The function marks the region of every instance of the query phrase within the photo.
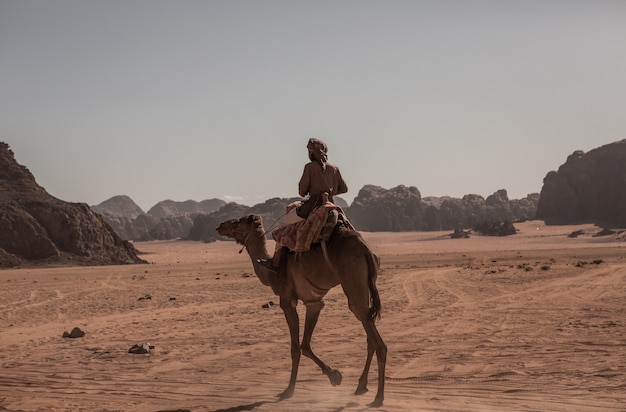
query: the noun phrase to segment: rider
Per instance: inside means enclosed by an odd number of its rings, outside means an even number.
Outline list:
[[[307,144],[308,154],[310,162],[305,165],[303,173],[299,183],[299,193],[301,197],[310,196],[302,204],[289,212],[283,221],[283,225],[297,222],[308,217],[312,210],[322,205],[322,195],[327,192],[329,201],[333,202],[333,196],[346,193],[348,189],[346,183],[343,179],[337,166],[328,162],[328,147],[322,140],[315,138],[310,138]],[[278,272],[280,261],[284,248],[277,245],[272,259],[260,259],[259,262],[274,272]]]
[[[305,165],[303,173],[299,183],[299,194],[303,197],[309,194],[309,198],[297,209],[297,214],[301,217],[306,219],[312,210],[322,205],[322,194],[327,192],[329,201],[333,202],[333,196],[347,192],[348,188],[340,173],[339,168],[333,164],[329,163],[327,154],[328,150],[327,146],[321,139],[311,138],[308,142],[307,146],[310,162]]]

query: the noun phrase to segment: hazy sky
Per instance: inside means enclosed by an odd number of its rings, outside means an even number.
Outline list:
[[[329,144],[329,160],[338,165],[351,190],[343,197],[350,203],[366,183],[391,188],[398,185],[417,186],[423,197],[474,193],[486,196],[505,188],[513,200],[541,190],[546,172],[557,169],[574,150],[588,150],[626,138],[626,0],[424,1],[286,1],[0,0],[0,140],[9,143],[20,163],[28,167],[46,191],[63,200],[96,204],[121,193],[130,196],[145,211],[159,201],[218,198],[250,205],[275,197],[297,197],[297,183],[307,159],[306,141],[318,136]]]

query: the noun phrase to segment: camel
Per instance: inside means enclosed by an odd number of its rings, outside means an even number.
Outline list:
[[[272,287],[274,292],[280,299],[280,306],[284,313],[289,329],[291,341],[291,376],[287,388],[277,396],[282,400],[293,397],[301,354],[312,359],[329,379],[333,386],[339,385],[342,380],[341,372],[330,367],[314,354],[310,345],[313,332],[324,304],[323,299],[330,289],[340,284],[348,300],[348,307],[362,324],[367,336],[367,355],[364,369],[360,377],[355,394],[359,395],[367,392],[368,374],[374,352],[376,353],[378,370],[378,387],[376,396],[370,406],[374,407],[383,405],[387,348],[375,325],[375,320],[380,317],[381,306],[378,291],[375,284],[379,266],[379,259],[370,249],[357,231],[340,225],[336,227],[333,235],[326,244],[326,253],[320,245],[314,245],[309,252],[284,254],[280,274],[272,273],[257,260],[271,258],[267,251],[265,231],[259,215],[250,215],[237,219],[233,219],[223,222],[216,229],[219,234],[233,239],[247,250],[256,274],[262,284]],[[306,307],[306,316],[302,343],[299,342],[299,318],[296,309],[299,299]]]

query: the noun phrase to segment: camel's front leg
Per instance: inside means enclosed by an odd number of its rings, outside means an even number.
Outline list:
[[[291,397],[294,392],[301,354],[299,339],[299,318],[296,309],[297,301],[281,297],[280,300],[280,305],[283,311],[289,328],[291,344],[291,354],[292,364],[290,380],[288,387],[280,394],[277,396],[281,399],[286,399]]]
[[[312,335],[318,321],[321,310],[324,306],[323,300],[318,302],[308,303],[306,305],[306,317],[303,338],[301,347],[303,355],[311,359],[320,367],[322,371],[329,379],[333,386],[340,385],[342,380],[342,375],[339,371],[330,367],[314,354],[310,346]]]

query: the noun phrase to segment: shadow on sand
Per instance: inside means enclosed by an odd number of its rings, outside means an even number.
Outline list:
[[[229,408],[216,410],[212,412],[231,412],[250,411],[256,408],[266,404],[278,403],[280,400],[275,401],[262,401],[244,405],[237,406]],[[340,412],[347,408],[352,408],[360,406],[355,402],[350,402],[344,407],[340,407],[331,411],[334,412]],[[369,407],[364,407],[359,411],[366,411],[372,408]]]
[[[224,409],[215,410],[214,412],[231,412],[246,411],[250,411],[265,404],[267,404],[276,403],[280,401],[276,400],[278,401],[261,401],[245,405],[242,405]]]

